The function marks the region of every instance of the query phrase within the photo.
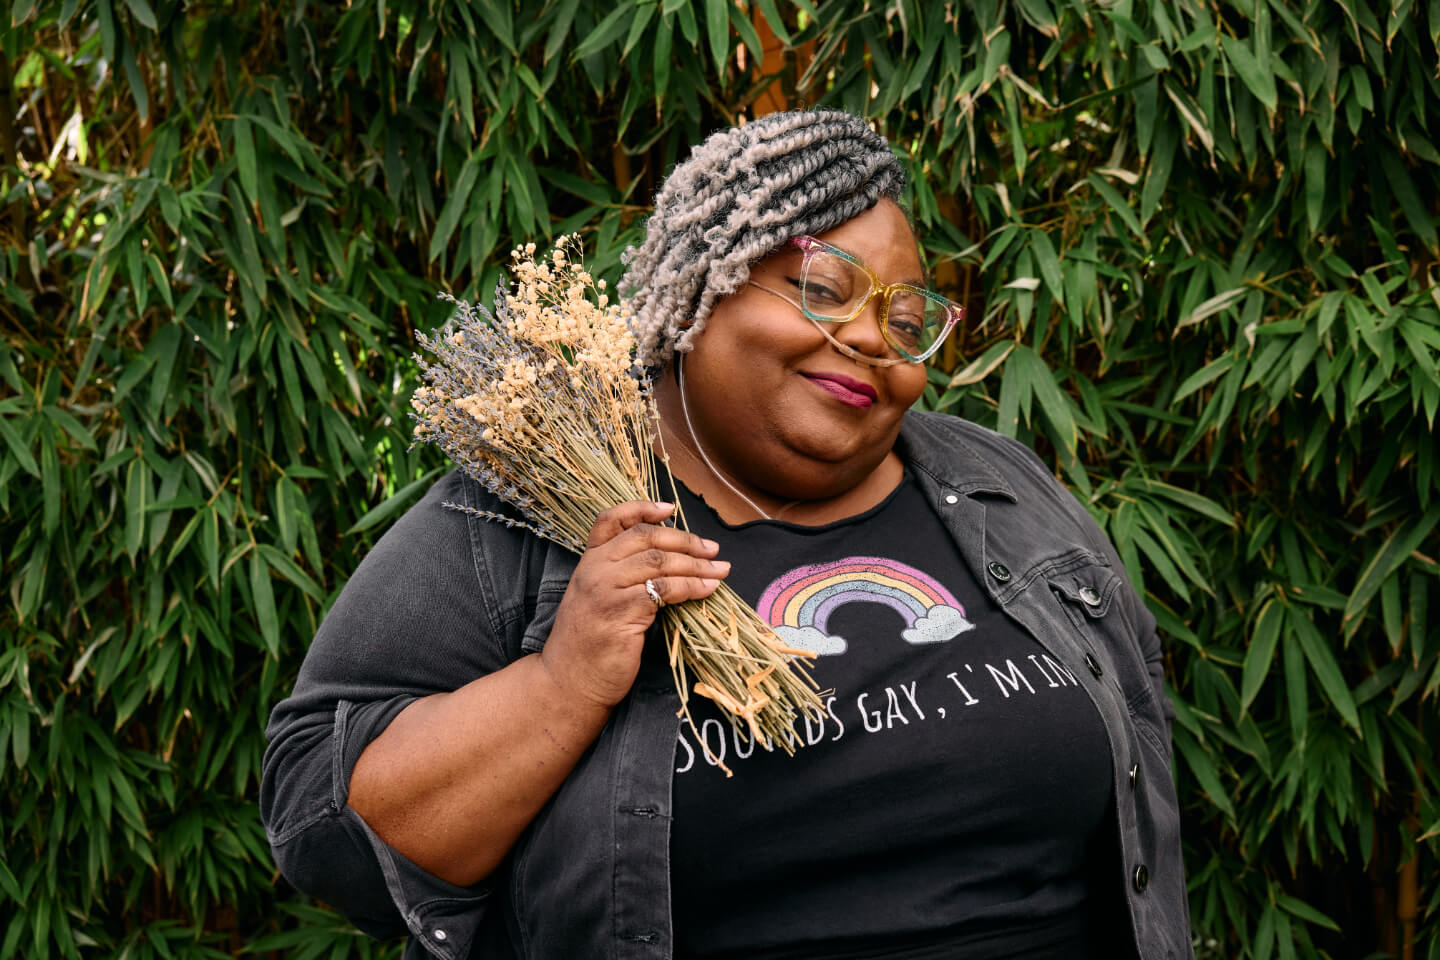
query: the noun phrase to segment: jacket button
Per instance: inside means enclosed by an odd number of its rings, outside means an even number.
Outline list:
[[[1143,863],[1135,869],[1133,880],[1135,888],[1137,892],[1144,892],[1148,885],[1148,869]]]
[[[448,935],[444,929],[435,929],[432,934],[437,941],[445,941]]]
[[[1084,659],[1085,664],[1096,678],[1100,678],[1103,674],[1103,670],[1093,654],[1087,653]]]
[[[1101,602],[1101,597],[1093,588],[1086,586],[1079,589],[1079,597],[1085,605],[1092,607],[1098,607]]]
[[[952,505],[958,502],[958,497],[952,494],[948,495],[944,498],[945,503]]]
[[[1130,788],[1132,791],[1136,790],[1138,781],[1138,764],[1131,766],[1129,773],[1129,780]]]
[[[990,574],[999,582],[1008,582],[1011,578],[1011,574],[1007,567],[1001,563],[993,561],[989,563],[987,568]]]

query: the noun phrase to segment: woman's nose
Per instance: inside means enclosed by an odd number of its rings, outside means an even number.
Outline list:
[[[879,359],[889,357],[891,350],[883,335],[881,327],[882,296],[877,295],[871,298],[858,315],[848,322],[839,325],[834,331],[835,339],[857,352],[868,357]]]

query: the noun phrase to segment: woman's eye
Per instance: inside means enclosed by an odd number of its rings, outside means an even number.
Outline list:
[[[889,326],[892,336],[899,341],[908,345],[919,344],[923,328],[918,319],[903,316],[899,317],[892,316],[889,320]]]
[[[831,304],[840,304],[844,302],[844,298],[837,289],[813,278],[812,278],[807,282],[805,290],[807,297],[814,298],[819,301]]]

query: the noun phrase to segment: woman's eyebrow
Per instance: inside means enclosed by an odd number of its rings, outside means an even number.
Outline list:
[[[921,277],[917,278],[913,276],[896,281],[891,281],[894,283],[899,283],[928,289],[930,285],[930,278],[927,270]]]
[[[919,279],[913,276],[896,281],[884,281],[888,283],[897,283],[920,287],[928,289],[930,285],[930,279],[929,271],[925,270]],[[862,259],[854,254],[839,247],[834,248],[843,251],[857,263],[878,276],[878,272]]]

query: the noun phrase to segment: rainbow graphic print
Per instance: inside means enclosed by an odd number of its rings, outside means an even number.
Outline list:
[[[858,556],[827,563],[799,567],[777,578],[763,593],[756,608],[760,618],[770,624],[787,644],[823,655],[843,654],[849,645],[844,637],[830,634],[828,624],[832,613],[842,605],[859,602],[881,604],[899,612],[906,622],[900,636],[912,645],[947,641],[973,628],[956,598],[935,579],[913,567],[887,558]]]

